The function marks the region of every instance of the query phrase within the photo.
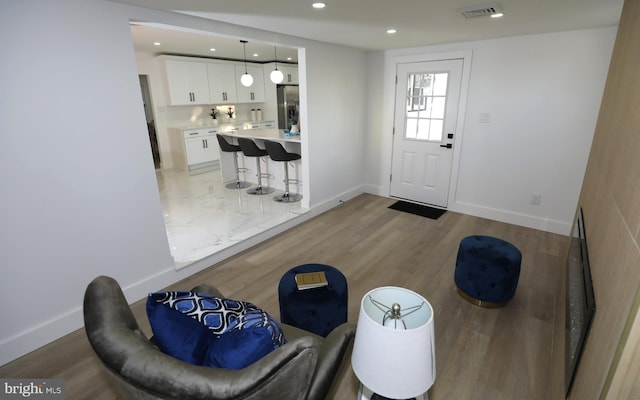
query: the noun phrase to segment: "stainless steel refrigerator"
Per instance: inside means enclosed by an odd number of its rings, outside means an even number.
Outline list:
[[[278,116],[278,125],[279,129],[283,129],[290,130],[292,125],[299,125],[299,89],[298,85],[277,85]]]

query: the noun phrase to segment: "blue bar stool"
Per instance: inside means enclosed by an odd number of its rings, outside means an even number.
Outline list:
[[[262,195],[271,193],[275,190],[270,187],[262,187],[262,177],[269,177],[269,174],[263,174],[261,171],[260,158],[268,155],[267,150],[259,148],[252,139],[246,138],[238,137],[239,146],[246,157],[255,157],[256,159],[258,185],[247,189],[247,193],[257,195]]]
[[[300,201],[302,198],[302,194],[290,193],[289,188],[289,183],[299,183],[299,180],[289,178],[288,165],[289,162],[301,159],[301,154],[287,152],[281,143],[265,140],[264,143],[270,157],[273,161],[284,162],[284,169],[285,177],[284,181],[285,185],[285,192],[283,195],[274,197],[275,201],[288,203]]]
[[[250,187],[252,185],[248,182],[244,181],[240,181],[239,174],[241,172],[245,172],[248,170],[245,168],[238,168],[237,152],[241,152],[241,148],[237,145],[232,144],[227,141],[223,135],[216,134],[217,138],[221,151],[226,152],[233,153],[233,157],[235,172],[236,177],[235,182],[228,183],[225,187],[231,189],[241,189]]]

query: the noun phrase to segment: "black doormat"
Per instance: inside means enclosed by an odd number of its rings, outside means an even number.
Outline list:
[[[408,202],[403,201],[399,201],[388,207],[392,209],[409,213],[432,219],[437,219],[447,211],[444,209],[440,209]]]

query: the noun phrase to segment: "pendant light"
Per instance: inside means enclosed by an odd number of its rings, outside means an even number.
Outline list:
[[[274,84],[278,84],[282,82],[284,78],[284,75],[282,71],[278,70],[277,65],[277,55],[276,46],[274,46],[274,58],[275,68],[270,74],[270,79]]]
[[[243,43],[244,55],[245,72],[242,76],[240,80],[242,85],[246,87],[248,87],[252,86],[253,82],[253,77],[249,74],[247,70],[246,51],[246,43],[249,43],[245,40],[240,40],[241,43]]]

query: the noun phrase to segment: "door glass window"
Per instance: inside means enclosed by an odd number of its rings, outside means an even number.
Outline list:
[[[448,76],[447,72],[441,73],[422,73],[408,74],[407,83],[407,92],[405,122],[405,138],[409,139],[438,142],[442,142],[443,138],[443,132]]]

